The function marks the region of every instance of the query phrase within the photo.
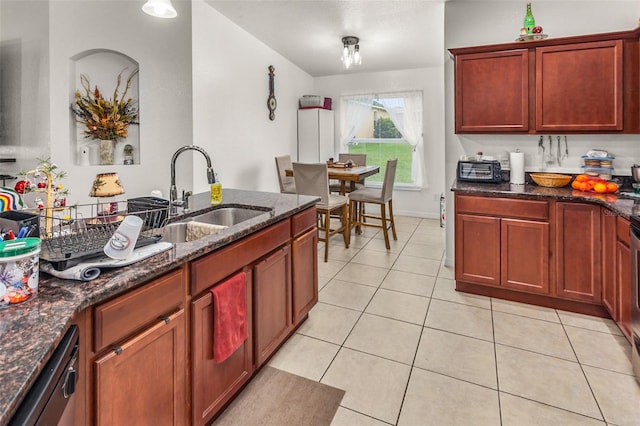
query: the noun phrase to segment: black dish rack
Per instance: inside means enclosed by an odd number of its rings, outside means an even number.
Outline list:
[[[42,241],[40,259],[50,262],[54,269],[61,271],[69,268],[79,263],[105,256],[103,249],[124,218],[128,215],[136,215],[143,219],[143,227],[136,242],[135,248],[143,247],[158,242],[162,237],[159,229],[165,226],[168,218],[169,208],[169,201],[149,196],[122,201],[102,202],[94,204],[76,205],[68,207],[49,209],[43,209],[40,214],[40,237]]]

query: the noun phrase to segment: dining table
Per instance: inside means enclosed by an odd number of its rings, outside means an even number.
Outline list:
[[[380,169],[379,166],[373,165],[364,166],[342,167],[328,166],[328,178],[340,181],[340,194],[344,196],[347,192],[347,182],[350,186],[349,188],[350,192],[354,191],[356,187],[356,183],[362,179],[379,173]],[[287,169],[285,172],[287,176],[293,176],[293,170]]]

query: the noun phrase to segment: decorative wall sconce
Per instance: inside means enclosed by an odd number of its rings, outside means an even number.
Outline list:
[[[359,48],[359,38],[354,36],[346,36],[342,38],[343,47],[343,51],[342,55],[341,60],[346,69],[349,69],[353,65],[361,65],[361,58]]]
[[[174,18],[177,16],[177,12],[170,0],[148,0],[142,7],[143,12],[155,17],[164,18]]]

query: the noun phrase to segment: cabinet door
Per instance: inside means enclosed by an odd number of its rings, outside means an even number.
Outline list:
[[[456,59],[455,80],[455,121],[456,133],[473,132],[526,132],[529,128],[529,70],[528,51],[524,49],[506,51],[458,55]]]
[[[295,326],[304,318],[313,306],[317,303],[318,297],[317,262],[317,231],[315,227],[304,234],[294,239],[292,243],[292,286],[293,322]]]
[[[610,41],[594,42],[544,47],[536,48],[536,130],[548,132],[567,131],[623,131],[623,43],[620,39]]]
[[[186,425],[185,407],[186,393],[186,346],[184,309],[182,309],[130,339],[94,362],[95,378],[96,421],[98,425]]]
[[[252,295],[251,276],[250,271],[247,275],[247,286],[246,290],[247,304],[247,323],[249,327],[248,339],[231,356],[221,363],[213,362],[213,298],[210,291],[191,303],[192,310],[191,314],[192,322],[191,326],[192,334],[191,346],[192,372],[192,396],[193,414],[192,421],[194,425],[202,425],[207,424],[250,378],[253,370],[252,343],[252,332],[251,328],[252,320]]]
[[[500,218],[484,216],[457,214],[455,225],[455,276],[456,280],[479,284],[500,285]]]
[[[563,298],[600,304],[601,298],[601,264],[600,247],[601,239],[600,210],[599,206],[587,204],[558,202],[556,206],[556,247],[557,295]]]
[[[616,322],[619,320],[619,312],[618,305],[619,301],[617,275],[617,266],[616,255],[617,251],[616,244],[617,240],[616,235],[616,225],[617,219],[614,213],[605,208],[601,208],[601,214],[602,236],[602,255],[601,259],[602,265],[602,304]]]
[[[632,319],[632,312],[631,279],[631,257],[630,248],[619,240],[616,245],[616,280],[618,284],[619,310],[619,315],[618,324],[625,335],[631,342],[632,338],[632,329],[631,325]]]
[[[285,246],[258,263],[253,267],[253,281],[255,360],[256,367],[262,365],[287,337],[292,328],[290,246]]]
[[[502,251],[501,268],[501,282],[502,286],[524,291],[545,294],[549,294],[549,224],[545,222],[538,222],[503,218],[501,222],[501,247]]]

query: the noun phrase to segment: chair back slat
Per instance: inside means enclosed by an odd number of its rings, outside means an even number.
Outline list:
[[[293,171],[297,193],[303,195],[311,195],[320,197],[323,204],[328,204],[329,200],[328,168],[326,163],[293,163]]]

